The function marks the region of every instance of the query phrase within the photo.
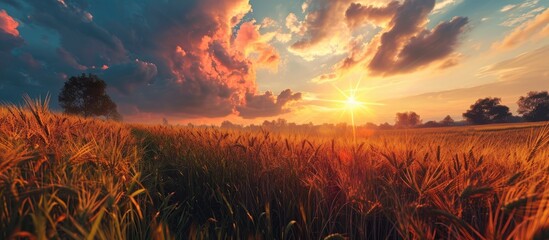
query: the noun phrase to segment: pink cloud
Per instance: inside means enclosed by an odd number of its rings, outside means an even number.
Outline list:
[[[0,29],[5,32],[15,37],[19,37],[19,32],[17,28],[20,24],[15,20],[4,10],[0,10]]]
[[[235,47],[242,52],[248,57],[253,53],[255,53],[259,56],[250,59],[259,67],[268,68],[268,69],[277,70],[280,59],[280,57],[276,49],[267,42],[267,41],[271,39],[267,39],[259,33],[260,26],[255,25],[254,21],[246,22],[241,25],[234,42]]]

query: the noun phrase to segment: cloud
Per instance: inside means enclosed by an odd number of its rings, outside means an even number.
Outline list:
[[[412,72],[431,65],[438,64],[439,70],[457,65],[461,55],[455,51],[458,46],[460,37],[465,30],[469,20],[464,17],[455,17],[449,21],[440,22],[431,30],[426,28],[429,14],[433,12],[435,4],[435,0],[427,0],[421,1],[407,0],[403,2],[392,1],[384,6],[374,5],[364,5],[357,3],[351,3],[346,11],[347,25],[354,30],[367,23],[377,26],[381,31],[366,41],[364,35],[359,35],[347,42],[345,51],[348,55],[333,66],[330,72],[322,74],[312,79],[311,82],[318,83],[323,83],[335,81],[349,74],[357,71],[374,76],[388,76]]]
[[[301,38],[294,42],[289,48],[290,52],[309,60],[313,60],[320,56],[345,54],[349,44],[353,42],[357,34],[362,34],[360,28],[367,22],[386,33],[386,28],[394,28],[393,32],[389,31],[388,35],[395,34],[396,42],[400,43],[419,32],[428,21],[427,17],[433,10],[437,11],[461,1],[453,0],[444,0],[435,5],[435,0],[410,0],[398,1],[394,0],[372,1],[364,1],[342,0],[337,1],[325,0],[318,0],[309,2],[304,20],[300,22],[295,14],[290,14],[287,18],[287,27],[294,32],[302,34]],[[392,47],[403,47],[391,44],[386,40],[382,40],[384,49],[381,53],[391,55],[389,52]],[[381,55],[375,60],[381,60]],[[346,19],[342,23],[341,19]]]
[[[250,93],[246,93],[245,104],[237,107],[237,109],[239,112],[240,116],[246,119],[262,117],[268,117],[290,112],[290,110],[286,107],[292,102],[298,101],[302,99],[302,93],[293,93],[290,89],[286,89],[279,94],[276,99],[272,92],[268,91],[261,95],[255,95]]]
[[[346,12],[347,22],[350,27],[356,28],[366,23],[372,23],[381,28],[380,32],[373,37],[366,44],[360,36],[350,41],[347,47],[347,57],[335,65],[332,73],[322,75],[312,80],[314,82],[325,82],[340,78],[355,69],[361,71],[368,70],[369,75],[388,76],[415,71],[441,61],[440,67],[445,68],[458,64],[458,58],[452,58],[458,45],[460,37],[465,30],[469,20],[464,17],[455,17],[449,21],[440,22],[431,30],[426,28],[429,14],[433,12],[435,5],[435,0],[425,0],[421,1],[407,0],[401,3],[394,1],[384,6],[365,6],[358,3],[351,4]],[[363,69],[357,69],[360,65]]]
[[[259,33],[259,26],[254,25],[255,21],[250,21],[242,24],[239,29],[236,37],[234,41],[234,44],[238,50],[242,52],[249,58],[253,54],[257,54],[257,57],[251,57],[252,61],[259,67],[270,69],[274,71],[278,70],[278,65],[280,61],[280,57],[278,53],[274,47],[268,44],[271,39],[267,38]]]
[[[505,21],[500,25],[508,27],[513,27],[524,22],[529,20],[534,17],[539,13],[545,10],[545,7],[539,7],[534,9],[533,9],[530,11],[522,14],[516,17],[512,17]]]
[[[126,95],[131,94],[138,86],[142,86],[147,84],[152,83],[153,78],[157,76],[158,71],[156,65],[152,63],[141,61],[137,59],[134,61],[116,65],[107,68],[103,68],[105,71],[102,77],[120,92]]]
[[[403,44],[411,37],[420,31],[427,22],[427,17],[434,7],[435,1],[433,0],[417,1],[407,0],[399,7],[397,12],[391,22],[392,27],[381,35],[381,43],[377,52],[369,64],[369,68],[374,72],[379,73],[389,72],[394,69],[395,60]]]
[[[276,27],[278,24],[274,19],[267,17],[263,19],[261,23],[261,28],[267,28]]]
[[[282,43],[286,43],[292,40],[292,34],[288,33],[284,33],[280,31],[276,33],[275,38],[278,41]]]
[[[291,45],[289,49],[291,52],[308,60],[312,60],[320,56],[324,56],[330,54],[340,54],[344,53],[346,43],[351,39],[351,35],[346,26],[345,22],[340,20],[344,18],[345,11],[352,0],[339,0],[337,1],[327,0],[312,1],[308,6],[303,22],[300,24],[290,24],[292,31],[302,33],[303,36]],[[294,20],[295,15],[291,15],[289,23],[295,23],[300,21]]]
[[[71,67],[79,70],[84,71],[88,69],[88,67],[80,64],[71,53],[62,48],[58,48],[57,51],[58,54],[61,60]]]
[[[0,10],[0,74],[11,69],[13,61],[13,57],[11,53],[13,49],[20,47],[24,44],[24,40],[20,37],[18,29],[19,23],[12,18],[5,10]],[[8,77],[14,77],[7,74],[2,74],[3,76]],[[1,79],[5,82],[7,80]]]
[[[533,19],[522,24],[514,29],[500,42],[494,44],[492,48],[499,49],[510,49],[531,39],[541,39],[549,36],[549,9],[546,9],[545,11],[538,15]]]
[[[312,79],[311,82],[313,83],[322,84],[324,83],[336,81],[338,79],[338,75],[334,73],[329,73],[327,74],[323,74]]]
[[[309,6],[310,2],[310,0],[308,0],[304,2],[303,3],[301,7],[302,9],[302,13],[305,13],[307,10]]]
[[[352,29],[359,26],[366,22],[371,22],[377,25],[383,25],[387,22],[392,19],[397,10],[400,6],[400,3],[398,1],[394,1],[383,7],[369,6],[365,6],[359,3],[352,3],[347,9],[345,13],[346,20],[348,24]]]
[[[530,1],[526,1],[519,6],[519,8],[528,8],[533,7],[539,3],[539,0],[528,0]]]
[[[482,68],[479,75],[482,76],[488,75],[490,74],[497,75],[501,78],[526,78],[529,76],[538,76],[535,78],[541,78],[549,76],[549,70],[545,61],[546,57],[549,53],[549,45],[540,48],[517,56],[513,58],[505,60],[489,66]]]
[[[459,64],[459,63],[463,56],[460,54],[452,54],[454,55],[449,57],[441,63],[438,68],[440,69],[444,69],[453,67]]]
[[[506,27],[514,27],[527,21],[533,18],[541,12],[543,12],[546,8],[546,6],[537,6],[540,0],[530,0],[518,5],[510,5],[504,6],[501,10],[501,12],[507,12],[514,9],[507,17],[505,21],[499,24]]]
[[[127,52],[119,38],[105,28],[91,21],[87,11],[83,10],[81,6],[74,2],[68,4],[53,0],[46,0],[42,1],[26,1],[32,8],[27,23],[55,30],[59,35],[61,47],[72,54],[83,66],[91,66],[96,65],[100,62],[105,62],[109,64],[127,61]]]
[[[432,31],[426,30],[411,38],[407,44],[402,49],[398,55],[398,60],[395,61],[391,68],[381,70],[385,72],[391,71],[391,73],[402,72],[408,72],[438,60],[443,59],[451,54],[458,44],[458,36],[462,33],[464,26],[468,23],[468,19],[463,17],[454,17],[451,21],[441,23],[435,27]]]
[[[517,5],[511,4],[507,5],[506,5],[500,9],[500,12],[506,12],[511,10],[515,8],[516,6],[517,8]]]
[[[437,1],[434,8],[432,13],[435,14],[443,12],[444,9],[452,5],[454,5],[462,1],[456,0],[440,0],[438,1]]]
[[[17,28],[20,24],[9,15],[7,13],[5,10],[0,10],[0,30],[15,37],[19,37],[19,32]]]
[[[364,37],[358,37],[349,43],[348,48],[348,56],[344,59],[335,65],[335,68],[344,71],[350,70],[357,66],[360,63],[364,62],[367,58],[372,56],[378,51],[378,47],[381,41],[381,34],[378,34],[372,38],[369,42],[364,42]]]
[[[172,0],[160,1],[148,0],[138,1],[124,0],[118,1],[98,0],[91,4],[84,1],[66,1],[48,0],[38,1],[26,0],[20,4],[11,1],[6,2],[26,16],[23,25],[44,36],[41,40],[35,38],[26,45],[22,39],[0,31],[0,61],[9,63],[0,65],[0,75],[13,80],[1,82],[0,94],[10,91],[10,98],[20,99],[20,93],[25,92],[33,93],[58,92],[67,76],[80,74],[84,71],[101,75],[114,90],[112,94],[124,113],[140,115],[168,114],[172,116],[191,118],[220,117],[238,113],[237,107],[246,105],[246,97],[257,95],[256,68],[276,69],[280,58],[276,50],[268,43],[275,35],[258,34],[259,25],[254,22],[241,23],[244,16],[252,10],[248,0],[198,0],[180,1]]]
[[[291,33],[295,33],[299,35],[303,35],[305,33],[306,29],[306,27],[303,22],[299,21],[297,17],[294,13],[289,13],[287,17],[286,16],[286,20],[285,24],[288,29]]]

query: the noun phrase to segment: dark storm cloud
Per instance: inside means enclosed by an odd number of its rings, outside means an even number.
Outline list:
[[[255,74],[256,63],[234,46],[235,28],[251,7],[246,0],[225,0],[155,1],[151,0],[135,1],[126,0],[116,1],[99,0],[91,2],[66,0],[62,1],[52,0],[36,1],[28,0],[21,4],[7,2],[21,11],[19,15],[27,28],[37,29],[47,33],[48,48],[30,44],[16,45],[18,51],[6,50],[12,61],[10,68],[16,70],[0,70],[2,76],[9,75],[37,85],[46,85],[43,89],[57,93],[67,76],[79,74],[84,71],[99,74],[116,90],[114,98],[124,107],[123,112],[178,115],[184,117],[218,117],[237,113],[237,107],[246,104],[247,95],[255,96],[256,91]],[[39,63],[37,69],[32,70],[28,62],[32,59]],[[19,91],[28,91],[31,85],[27,84]],[[21,60],[21,53],[27,53],[26,61]],[[37,43],[37,36],[33,36],[33,43]],[[7,41],[2,40],[2,47],[6,46]],[[265,49],[273,49],[265,45]]]
[[[87,67],[83,65],[80,64],[71,53],[62,48],[58,48],[57,51],[58,54],[60,59],[61,60],[66,64],[71,67],[75,69],[82,70],[82,71],[87,70]]]
[[[24,42],[22,38],[18,36],[14,36],[5,32],[1,31],[0,32],[0,69],[5,68],[9,67],[8,66],[9,61],[13,58],[11,54],[11,51],[16,48],[21,46],[25,43]]]
[[[25,21],[26,23],[33,24],[54,30],[59,34],[61,47],[72,54],[78,60],[80,64],[89,66],[96,65],[101,62],[112,63],[117,63],[127,60],[127,54],[121,41],[113,34],[108,31],[104,28],[94,23],[92,15],[74,1],[41,0],[39,1],[26,1],[34,9]]]
[[[289,109],[285,107],[291,102],[301,100],[302,96],[301,93],[293,93],[290,89],[286,89],[279,94],[276,99],[272,92],[268,91],[261,95],[246,94],[246,105],[237,107],[241,117],[248,119],[252,118],[273,116],[289,112]]]
[[[106,66],[102,67],[106,69],[102,77],[107,81],[113,83],[112,85],[120,92],[126,95],[128,95],[133,92],[133,90],[139,86],[145,85],[148,83],[150,83],[157,74],[157,66],[151,63],[135,60],[136,61],[115,65],[110,67]]]

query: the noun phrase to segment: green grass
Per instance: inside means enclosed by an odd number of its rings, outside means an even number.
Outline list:
[[[0,239],[19,238],[46,239],[54,238],[73,239],[372,239],[547,239],[549,235],[549,128],[542,124],[524,124],[381,131],[361,135],[356,146],[344,137],[291,135],[265,131],[255,132],[225,130],[221,129],[133,125],[54,114],[47,109],[47,104],[28,100],[26,108],[7,105],[0,108]]]

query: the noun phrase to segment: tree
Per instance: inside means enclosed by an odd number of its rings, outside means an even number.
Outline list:
[[[384,130],[388,130],[393,128],[394,127],[390,125],[390,124],[386,122],[384,123],[379,125],[378,129]]]
[[[439,127],[442,126],[441,123],[439,123],[435,121],[429,121],[425,123],[422,126],[422,127],[429,128]]]
[[[444,126],[450,126],[454,125],[455,121],[453,119],[450,115],[448,115],[439,123],[442,124]]]
[[[236,125],[231,122],[227,120],[223,121],[221,124],[221,128],[231,129],[236,127]]]
[[[469,122],[475,124],[479,124],[498,123],[505,122],[506,119],[511,116],[511,114],[508,107],[500,104],[501,100],[500,98],[485,98],[483,99],[478,99],[474,104],[470,106],[470,109],[463,113],[463,117]]]
[[[405,112],[403,113],[397,113],[396,116],[395,122],[395,126],[400,127],[408,128],[409,127],[414,127],[420,124],[422,120],[421,120],[419,115],[417,113],[413,112]]]
[[[376,129],[379,127],[374,123],[370,122],[369,122],[368,122],[363,126],[368,129],[373,129],[371,130]]]
[[[106,93],[106,83],[95,75],[91,74],[87,75],[83,74],[80,76],[73,76],[66,81],[58,97],[58,100],[65,113],[70,114],[81,115],[85,117],[99,116],[103,116],[109,119],[117,120],[121,120],[121,116],[117,111],[117,106]]]
[[[523,115],[523,118],[527,121],[537,122],[538,121],[545,121],[549,120],[549,95],[547,91],[535,92],[533,91],[528,93],[526,97],[521,96],[517,103],[519,107],[517,111],[518,113]]]
[[[162,125],[167,126],[169,126],[170,125],[168,119],[164,117],[162,119]]]

